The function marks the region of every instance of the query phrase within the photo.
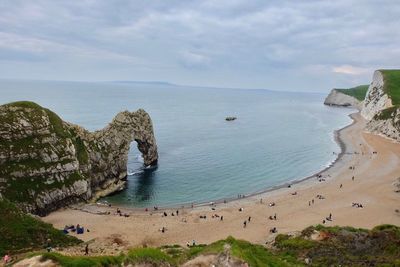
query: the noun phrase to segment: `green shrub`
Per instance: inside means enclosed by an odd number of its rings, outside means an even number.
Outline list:
[[[363,101],[365,98],[369,85],[361,85],[356,87],[345,89],[335,89],[338,91],[347,95],[354,97],[360,101]]]
[[[51,260],[58,263],[64,267],[76,267],[97,266],[119,266],[122,264],[123,256],[99,256],[95,257],[79,256],[66,256],[56,253],[44,253],[42,256],[43,261],[47,260]]]
[[[172,258],[163,252],[159,249],[155,248],[138,248],[130,251],[129,252],[126,259],[125,258],[125,262],[134,263],[149,262],[157,264],[158,263],[173,263],[173,262]]]
[[[13,253],[38,249],[42,249],[46,246],[48,238],[52,241],[49,243],[53,246],[66,246],[81,243],[79,239],[66,235],[61,231],[56,229],[51,225],[43,222],[29,215],[25,214],[18,209],[10,202],[6,200],[0,200],[0,255],[2,255],[6,252]]]

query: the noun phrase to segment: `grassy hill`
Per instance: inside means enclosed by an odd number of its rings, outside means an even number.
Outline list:
[[[60,231],[56,229],[51,225],[43,222],[33,217],[22,212],[11,203],[5,200],[0,200],[0,255],[4,255],[7,251],[12,254],[45,248],[48,239],[52,240],[50,243],[53,247],[58,246],[66,246],[80,243],[81,241],[73,237],[67,236]]]
[[[345,89],[334,89],[336,90],[347,95],[354,97],[360,101],[363,101],[365,98],[369,85],[362,85],[351,88]]]
[[[393,106],[383,110],[379,113],[375,115],[375,119],[382,120],[394,119],[395,115],[397,111],[400,106],[400,70],[380,70],[380,71],[383,75],[384,82],[384,86],[383,90],[389,95],[392,101]],[[400,125],[398,123],[394,123],[395,127]]]
[[[400,70],[381,70],[379,71],[383,74],[384,82],[384,91],[389,95],[392,100],[392,104],[395,105],[400,105]]]
[[[218,241],[209,245],[199,245],[188,248],[183,248],[178,245],[166,246],[158,248],[137,248],[118,256],[99,256],[95,257],[79,256],[65,256],[55,253],[48,253],[42,254],[42,259],[49,259],[63,266],[125,266],[131,264],[141,264],[145,266],[179,266],[199,256],[214,255],[216,260],[227,258],[228,253],[237,265],[231,266],[238,266],[245,261],[251,266],[267,267],[274,266],[400,266],[400,227],[391,225],[381,225],[370,230],[347,227],[326,227],[318,225],[306,228],[298,236],[292,236],[281,234],[276,237],[275,242],[271,248],[228,237],[227,239]],[[305,264],[307,259],[309,265]]]

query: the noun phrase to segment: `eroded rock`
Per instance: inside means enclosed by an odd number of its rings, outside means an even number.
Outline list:
[[[132,142],[136,141],[139,149],[143,154],[145,166],[157,164],[158,157],[157,148],[150,116],[142,108],[135,112],[124,111],[117,114],[113,121],[103,129],[95,132],[90,132],[79,126],[62,121],[56,114],[32,102],[17,102],[0,106],[0,195],[16,203],[27,212],[43,215],[60,207],[79,201],[88,201],[124,189],[126,184],[128,152]]]

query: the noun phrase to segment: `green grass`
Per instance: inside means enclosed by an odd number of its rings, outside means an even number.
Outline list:
[[[400,107],[398,106],[393,106],[386,109],[382,110],[374,116],[374,119],[377,120],[386,120],[394,118],[394,114],[395,116],[397,109]]]
[[[251,266],[267,267],[272,266],[304,266],[301,263],[291,256],[279,253],[275,254],[265,248],[264,246],[260,245],[253,244],[247,241],[239,240],[229,237],[226,241],[231,247],[232,255],[246,262]]]
[[[275,241],[276,246],[281,252],[285,252],[297,258],[311,258],[314,266],[372,266],[388,264],[392,264],[395,260],[400,258],[400,227],[392,225],[380,225],[371,230],[349,227],[340,227],[338,226],[328,227],[320,225],[311,226],[303,230],[300,236],[295,237],[291,237],[287,235],[278,235]],[[324,239],[321,241],[310,240],[310,236],[316,231],[323,233]]]
[[[354,97],[358,100],[362,102],[365,98],[369,85],[361,85],[352,88],[344,89],[334,89],[336,90],[347,95]]]
[[[345,231],[355,233],[361,233],[359,232],[367,233],[369,230],[361,228],[356,228],[348,226],[343,227],[339,226],[331,226],[329,227],[319,224],[313,227],[312,228],[318,231],[323,231],[334,234],[338,234],[341,231]]]
[[[119,256],[99,256],[95,257],[77,256],[66,256],[56,253],[44,253],[42,256],[43,261],[47,260],[51,260],[58,263],[64,267],[77,267],[96,266],[100,267],[101,266],[121,266],[124,258],[123,255]]]
[[[392,225],[381,225],[369,230],[350,227],[327,227],[318,225],[305,228],[299,236],[294,237],[283,234],[278,235],[275,240],[275,245],[273,249],[268,249],[261,245],[251,243],[231,237],[213,243],[209,245],[200,245],[188,248],[184,248],[176,245],[157,248],[142,248],[134,249],[125,254],[114,256],[91,257],[79,256],[68,257],[55,253],[44,253],[44,259],[51,259],[63,266],[118,266],[130,264],[149,264],[153,266],[178,266],[200,255],[204,255],[224,253],[227,246],[232,257],[247,262],[249,266],[264,267],[274,266],[278,267],[285,266],[305,266],[304,259],[309,257],[312,261],[312,266],[398,266],[400,257],[400,227]],[[316,231],[326,234],[323,241],[310,240],[310,235]]]
[[[384,82],[384,91],[390,96],[393,105],[400,105],[400,70],[381,70],[379,71],[383,74]]]
[[[25,214],[16,208],[13,204],[6,200],[0,200],[0,255],[2,255],[6,252],[15,253],[38,249],[43,249],[47,243],[47,239],[51,239],[51,246],[66,246],[80,243],[81,241],[73,237],[68,236],[62,233],[61,231],[54,228],[49,224],[47,224],[29,215]]]
[[[154,264],[167,263],[174,264],[174,262],[172,258],[168,255],[157,248],[138,248],[130,251],[129,252],[125,260],[123,261],[126,263],[150,263]]]
[[[316,242],[314,241],[308,240],[301,237],[291,237],[287,235],[281,234],[279,235],[278,235],[276,239],[276,243],[277,247],[290,250],[307,249],[313,248],[316,244]]]

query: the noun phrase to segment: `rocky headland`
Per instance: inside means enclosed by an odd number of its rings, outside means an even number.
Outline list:
[[[157,164],[158,156],[151,118],[144,110],[140,109],[135,112],[124,111],[117,114],[110,124],[103,129],[95,132],[90,132],[79,126],[64,121],[53,112],[32,102],[16,102],[0,106],[0,198],[5,198],[16,204],[24,211],[40,215],[44,215],[60,207],[80,201],[90,201],[117,191],[123,190],[126,185],[128,154],[131,142],[136,141],[138,149],[142,152],[145,166]]]
[[[324,102],[325,105],[335,106],[352,107],[356,108],[361,109],[362,105],[362,101],[359,100],[353,96],[344,93],[338,89],[332,89],[328,96],[326,98]]]
[[[399,142],[400,138],[400,70],[376,70],[373,75],[372,81],[365,92],[361,86],[349,89],[333,89],[325,100],[324,104],[328,105],[345,106],[349,106],[357,108],[361,111],[361,115],[367,120],[366,130],[372,133],[381,135]]]

